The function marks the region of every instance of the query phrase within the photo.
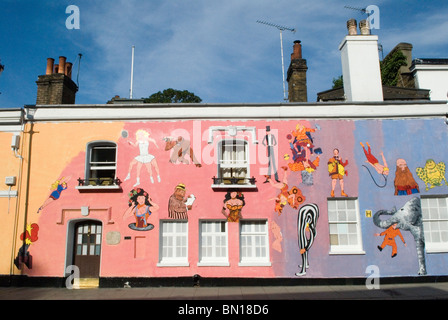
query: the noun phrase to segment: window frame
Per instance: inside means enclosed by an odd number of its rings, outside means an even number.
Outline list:
[[[444,222],[448,225],[448,195],[421,195],[421,202],[422,218],[425,241],[425,249],[427,253],[444,253],[448,252],[448,241],[433,242],[432,237],[428,236],[432,230],[430,226],[433,221],[438,223],[445,221]],[[433,200],[437,201],[437,208],[431,207],[432,208],[437,209],[439,217],[438,219],[434,218],[430,218],[426,213],[428,208],[425,206],[425,202]],[[445,216],[442,218],[440,218],[441,211],[440,202],[441,200],[445,202]],[[442,239],[441,232],[439,223],[439,225],[439,229],[437,231]]]
[[[80,190],[97,189],[120,189],[119,182],[117,178],[117,169],[118,147],[117,143],[112,141],[102,140],[95,141],[87,142],[86,149],[85,164],[84,179],[80,178],[78,179],[79,185],[75,188]],[[114,161],[109,163],[112,165],[102,166],[95,166],[95,164],[106,164],[110,162],[91,162],[91,158],[93,154],[93,150],[96,148],[102,148],[100,147],[106,148],[115,149],[115,157]],[[102,181],[98,185],[96,178],[91,177],[91,170],[109,170],[114,171],[114,176],[111,180],[98,178],[98,181]]]
[[[160,267],[168,267],[189,266],[189,262],[188,258],[189,250],[188,244],[189,236],[189,227],[188,220],[182,220],[164,219],[159,221],[159,254],[157,266]],[[178,240],[181,236],[185,237],[185,245],[181,247],[185,247],[185,256],[164,256],[164,235],[169,236],[175,243],[171,246],[175,249],[172,250],[175,255]],[[175,229],[177,224],[185,224],[185,231],[180,234],[178,230],[174,229],[171,231],[164,231],[164,226],[168,224],[173,224]]]
[[[216,145],[217,175],[216,173],[217,178],[213,177],[213,188],[227,188],[231,187],[246,188],[256,188],[255,183],[255,178],[251,178],[250,173],[250,152],[249,141],[245,139],[233,137],[234,138],[224,138],[218,141]],[[223,159],[224,155],[223,149],[227,143],[232,146],[233,152],[236,152],[236,148],[240,145],[244,146],[244,160],[242,160],[242,163],[235,163],[240,160],[233,160],[227,161]],[[245,169],[246,173],[242,184],[237,181],[232,181],[233,175],[230,177],[223,177],[221,171],[226,168],[235,169]],[[229,180],[231,183],[225,183],[224,180]]]
[[[335,254],[348,254],[346,255],[355,254],[365,254],[363,247],[361,223],[358,198],[347,197],[341,198],[335,198],[327,198],[327,202],[328,222],[330,255]],[[357,245],[335,245],[331,244],[332,225],[344,225],[343,224],[352,225],[354,224],[356,229],[356,233]],[[354,205],[355,220],[348,220],[344,221],[336,220],[330,220],[332,219],[331,215],[330,202],[334,202],[337,209],[338,202],[342,201],[346,202],[345,203],[345,211],[347,214],[347,207],[348,201],[352,201]],[[338,212],[336,209],[336,217],[338,216]],[[341,235],[338,231],[337,236]],[[347,234],[349,234],[348,231],[347,229]]]
[[[199,247],[198,254],[198,266],[230,266],[229,260],[228,223],[224,220],[212,220],[199,220],[199,239],[198,243]],[[212,245],[211,243],[212,251],[212,256],[208,257],[203,257],[203,242],[204,236],[210,236],[212,239]],[[216,251],[217,245],[216,241],[218,236],[224,236],[225,250],[225,257],[216,257]],[[202,224],[219,224],[224,227],[224,232],[210,231],[203,231]]]
[[[270,255],[269,227],[269,223],[267,219],[243,219],[245,220],[240,220],[239,225],[239,266],[271,266]],[[262,236],[264,239],[264,248],[266,253],[265,256],[257,258],[253,256],[253,254],[249,257],[243,257],[243,236],[251,236],[251,238],[258,236]],[[264,221],[264,231],[255,231],[243,232],[243,225],[247,223],[259,223]],[[252,254],[254,249],[256,250],[254,243],[251,246]]]

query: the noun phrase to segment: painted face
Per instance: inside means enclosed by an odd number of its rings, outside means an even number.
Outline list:
[[[334,156],[338,156],[339,154],[339,150],[338,149],[334,149],[333,152]]]
[[[176,188],[174,192],[175,197],[179,200],[183,200],[185,196],[185,190],[184,190],[177,188]]]
[[[142,195],[141,195],[137,197],[137,203],[140,205],[145,204],[145,197]]]
[[[235,199],[237,195],[237,192],[233,191],[235,192],[231,192],[230,195],[232,199]]]
[[[430,169],[433,169],[436,165],[436,163],[432,160],[428,160],[426,163],[426,167]]]
[[[406,161],[403,159],[397,159],[396,163],[397,167],[401,169],[403,172],[407,166]]]

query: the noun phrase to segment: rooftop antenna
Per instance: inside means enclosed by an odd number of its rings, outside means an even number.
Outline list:
[[[132,48],[132,52],[131,67],[131,71],[130,94],[130,99],[134,98],[133,97],[133,80],[134,64],[134,53],[135,47],[133,44]]]
[[[344,8],[353,10],[358,11],[359,11],[364,14],[367,14],[367,8],[359,8],[348,6],[344,6]]]
[[[273,27],[277,28],[280,32],[281,55],[282,63],[282,67],[283,85],[283,89],[284,99],[286,102],[287,98],[286,94],[285,77],[284,66],[283,51],[283,47],[282,32],[286,30],[295,33],[296,31],[295,29],[279,25],[270,23],[269,22],[257,20],[257,23],[264,24]]]

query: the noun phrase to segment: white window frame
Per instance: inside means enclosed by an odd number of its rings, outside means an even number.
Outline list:
[[[422,216],[425,242],[425,249],[427,253],[439,253],[448,252],[448,195],[441,195],[437,196],[422,196],[421,199]],[[441,241],[437,241],[433,241],[433,237],[440,237]],[[444,235],[441,234],[441,230],[443,230]],[[443,241],[442,236],[447,240]]]
[[[224,220],[199,220],[199,259],[198,266],[229,266],[228,247],[228,223]],[[203,255],[204,243],[205,236],[211,241],[208,246],[211,251],[210,257]],[[224,256],[218,257],[217,252],[221,241],[221,247],[224,247],[225,252]],[[213,229],[209,230],[204,230],[203,226],[207,224]],[[220,228],[222,231],[216,231],[216,227]],[[224,228],[224,231],[221,229]]]
[[[249,179],[251,178],[250,173],[250,152],[249,143],[247,140],[239,138],[226,138],[219,141],[216,146],[217,148],[217,178],[221,181],[217,184],[213,184],[213,187],[224,187],[226,188],[231,187],[248,188],[255,187],[255,184],[250,184]],[[234,184],[230,183],[225,183],[224,179],[230,179],[233,177],[223,177],[221,171],[221,170],[226,168],[233,169],[241,169],[246,170],[245,179],[244,183],[238,183]],[[244,159],[240,160],[236,159],[224,159],[223,147],[227,144],[229,147],[229,149],[236,149],[239,145],[243,146],[244,150]]]
[[[239,266],[271,266],[270,255],[270,248],[269,235],[268,220],[254,219],[245,219],[239,221],[239,245],[240,257]],[[255,251],[257,250],[256,242],[257,236],[264,242],[263,247],[265,251],[265,256],[256,257]],[[264,223],[264,230],[259,231],[253,230],[253,226],[250,231],[243,231],[244,225],[246,224],[250,224],[253,223]],[[246,240],[243,239],[246,238],[251,239],[251,244],[249,247],[252,253],[248,256],[244,256],[244,244]]]
[[[161,267],[180,266],[189,266],[188,255],[188,221],[182,220],[160,220],[159,237],[159,261],[157,266]],[[180,246],[181,250],[185,250],[185,255],[179,255],[177,250]],[[172,252],[168,255],[166,254],[164,250],[169,250],[171,248]],[[165,227],[171,224],[173,228],[169,230]],[[184,231],[178,229],[180,225],[184,226]],[[167,245],[166,241],[172,241],[171,245]]]
[[[357,198],[327,198],[328,214],[330,249],[330,254],[365,254],[363,248],[358,200]],[[331,245],[332,239],[331,240],[332,231],[335,231],[339,242],[340,236],[347,236],[347,241],[348,239],[349,229],[352,229],[350,233],[356,237],[357,244],[353,245],[337,244],[339,245]],[[348,218],[349,211],[352,211],[352,217]],[[346,216],[346,219],[339,219],[339,213],[342,217]],[[330,203],[334,203],[335,207],[334,208]],[[348,204],[353,204],[349,208]]]
[[[117,176],[117,164],[118,150],[116,142],[102,140],[100,141],[93,141],[88,143],[86,149],[85,169],[84,180],[85,181],[84,185],[77,186],[76,188],[81,190],[86,189],[114,189],[121,188],[115,183]],[[113,180],[111,184],[103,185],[92,185],[89,181],[89,179],[93,179],[90,174],[91,170],[114,170],[114,175]],[[100,148],[115,149],[115,158],[113,162],[93,162],[91,159],[93,153],[92,151],[96,148]]]

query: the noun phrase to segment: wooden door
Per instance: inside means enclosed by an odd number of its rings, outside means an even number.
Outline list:
[[[75,227],[75,236],[74,261],[74,265],[78,266],[80,273],[80,278],[99,278],[102,233],[102,226],[100,222],[96,221],[84,221],[76,224]]]

